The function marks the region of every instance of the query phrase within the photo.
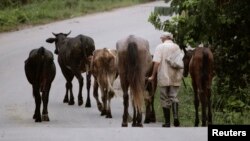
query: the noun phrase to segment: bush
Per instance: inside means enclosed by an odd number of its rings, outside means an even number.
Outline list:
[[[227,114],[238,117],[238,114],[231,114],[231,112],[242,113],[248,110],[250,104],[249,100],[250,91],[249,87],[250,75],[250,63],[249,59],[250,45],[250,15],[248,14],[250,10],[250,1],[244,1],[232,0],[228,1],[222,0],[172,0],[170,12],[173,10],[176,14],[170,19],[162,22],[159,13],[152,13],[149,18],[149,20],[158,30],[167,30],[173,33],[176,41],[181,47],[188,45],[195,47],[200,43],[209,44],[212,48],[214,56],[215,62],[214,64],[215,68],[216,79],[214,80],[216,85],[213,86],[214,104],[216,111],[229,113]]]

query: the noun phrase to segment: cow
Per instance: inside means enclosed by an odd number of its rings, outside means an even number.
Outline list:
[[[37,122],[45,121],[49,121],[48,110],[49,93],[50,91],[51,85],[55,77],[56,73],[56,68],[54,63],[53,54],[52,52],[48,50],[43,47],[39,47],[41,48],[33,49],[30,51],[29,56],[25,61],[25,71],[26,77],[28,81],[32,86],[33,90],[33,96],[35,100],[35,111],[33,117],[36,123]],[[42,117],[40,111],[41,101],[43,102],[43,106]]]
[[[118,70],[120,78],[120,81],[123,92],[123,100],[124,110],[123,114],[122,127],[127,127],[128,125],[128,115],[129,97],[128,90],[130,87],[130,95],[132,99],[133,113],[133,118],[132,127],[142,127],[142,108],[143,100],[145,92],[145,83],[146,75],[150,68],[151,68],[152,62],[152,58],[149,49],[149,43],[147,40],[137,36],[133,35],[130,35],[125,38],[118,40],[116,44],[116,48],[118,53]]]
[[[192,84],[194,92],[194,96],[195,116],[195,125],[193,126],[198,126],[199,122],[199,115],[198,117],[199,112],[198,111],[199,107],[199,103],[201,103],[202,111],[202,126],[206,126],[208,124],[212,124],[211,100],[211,87],[213,75],[213,65],[214,61],[213,54],[210,48],[204,47],[198,47],[193,50],[187,50],[183,47],[185,55],[183,56],[184,68],[183,76],[187,78],[189,72],[192,80]]]
[[[74,105],[74,98],[72,88],[72,80],[74,76],[78,79],[79,85],[78,101],[78,105],[81,106],[83,103],[82,91],[83,85],[83,78],[81,74],[81,73],[86,72],[87,84],[87,101],[85,107],[91,107],[90,97],[89,96],[91,81],[91,75],[89,71],[90,63],[90,59],[93,54],[94,49],[95,51],[95,46],[94,41],[91,37],[84,35],[79,35],[73,38],[67,37],[71,32],[70,30],[70,32],[66,34],[64,33],[60,33],[56,34],[52,32],[52,34],[56,37],[54,38],[49,38],[45,41],[51,43],[55,43],[55,49],[54,53],[58,55],[58,62],[60,66],[62,72],[67,82],[66,83],[66,93],[63,101],[64,103],[68,103],[70,105]],[[68,99],[68,93],[70,93],[70,99]]]
[[[156,117],[154,107],[154,100],[155,94],[157,87],[157,79],[155,76],[155,79],[151,81],[148,81],[148,79],[145,80],[145,88],[146,94],[144,99],[145,101],[145,106],[146,110],[145,115],[144,123],[156,122]],[[150,77],[152,73],[154,64],[152,61],[150,68],[146,74],[146,78]],[[153,59],[153,56],[152,57]]]
[[[106,118],[112,118],[111,110],[110,106],[112,97],[115,95],[114,89],[113,88],[113,84],[115,80],[118,76],[118,71],[117,64],[118,66],[117,54],[116,50],[106,49],[108,48],[104,48],[102,49],[98,49],[94,51],[93,56],[91,63],[91,72],[94,77],[94,88],[93,93],[94,97],[96,100],[99,111],[101,111],[101,116],[106,115]],[[101,95],[102,101],[103,103],[100,102],[98,96],[98,87],[100,86],[102,97]]]

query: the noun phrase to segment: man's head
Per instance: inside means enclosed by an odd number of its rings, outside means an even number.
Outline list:
[[[172,33],[165,31],[167,32],[163,32],[160,38],[161,38],[162,42],[164,42],[166,40],[173,40],[173,37]]]

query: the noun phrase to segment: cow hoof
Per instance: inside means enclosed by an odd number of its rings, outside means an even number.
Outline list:
[[[136,127],[143,127],[143,125],[141,123],[137,123]]]
[[[34,119],[38,118],[37,117],[34,113],[33,118]]]
[[[81,106],[83,104],[83,100],[78,100],[78,105]]]
[[[146,119],[145,118],[144,123],[149,124],[150,122],[150,120],[149,119]]]
[[[136,123],[132,123],[132,127],[137,127],[137,124]]]
[[[102,105],[102,104],[98,104],[98,109],[101,113],[103,108]]]
[[[74,105],[76,103],[73,101],[71,101],[67,104],[70,105]]]
[[[85,106],[86,108],[90,108],[91,107],[91,103],[89,102],[87,102]]]
[[[122,123],[122,127],[128,127],[128,124],[126,123]]]
[[[35,122],[42,122],[41,117],[39,117],[35,119]]]
[[[64,103],[68,103],[68,99],[64,99],[63,102]]]
[[[155,123],[157,121],[154,119],[146,119],[145,118],[144,123],[148,124],[151,123]]]
[[[198,127],[199,123],[199,120],[197,119],[195,119],[195,125],[193,126]]]
[[[42,121],[50,121],[47,113],[46,115],[42,115]]]
[[[111,114],[107,114],[106,117],[107,118],[112,118],[112,115]]]
[[[156,121],[155,117],[154,119],[150,119],[150,122],[155,123]]]
[[[212,122],[210,121],[209,120],[208,125],[212,125]]]
[[[101,112],[101,116],[107,115],[107,114],[105,110],[104,110]]]

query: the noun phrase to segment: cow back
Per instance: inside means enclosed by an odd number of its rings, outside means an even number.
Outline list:
[[[91,71],[92,73],[96,78],[99,77],[98,79],[100,79],[101,75],[104,77],[108,77],[103,75],[107,75],[112,76],[113,81],[114,80],[118,72],[117,63],[118,63],[117,59],[117,55],[116,50],[112,50],[105,48],[103,49],[99,49],[94,51],[92,60],[91,65]]]
[[[28,80],[31,84],[39,83],[44,82],[52,82],[55,76],[56,70],[55,65],[53,60],[53,56],[52,52],[49,51],[42,47],[39,47],[41,48],[31,50],[29,56],[25,61],[25,73]]]

